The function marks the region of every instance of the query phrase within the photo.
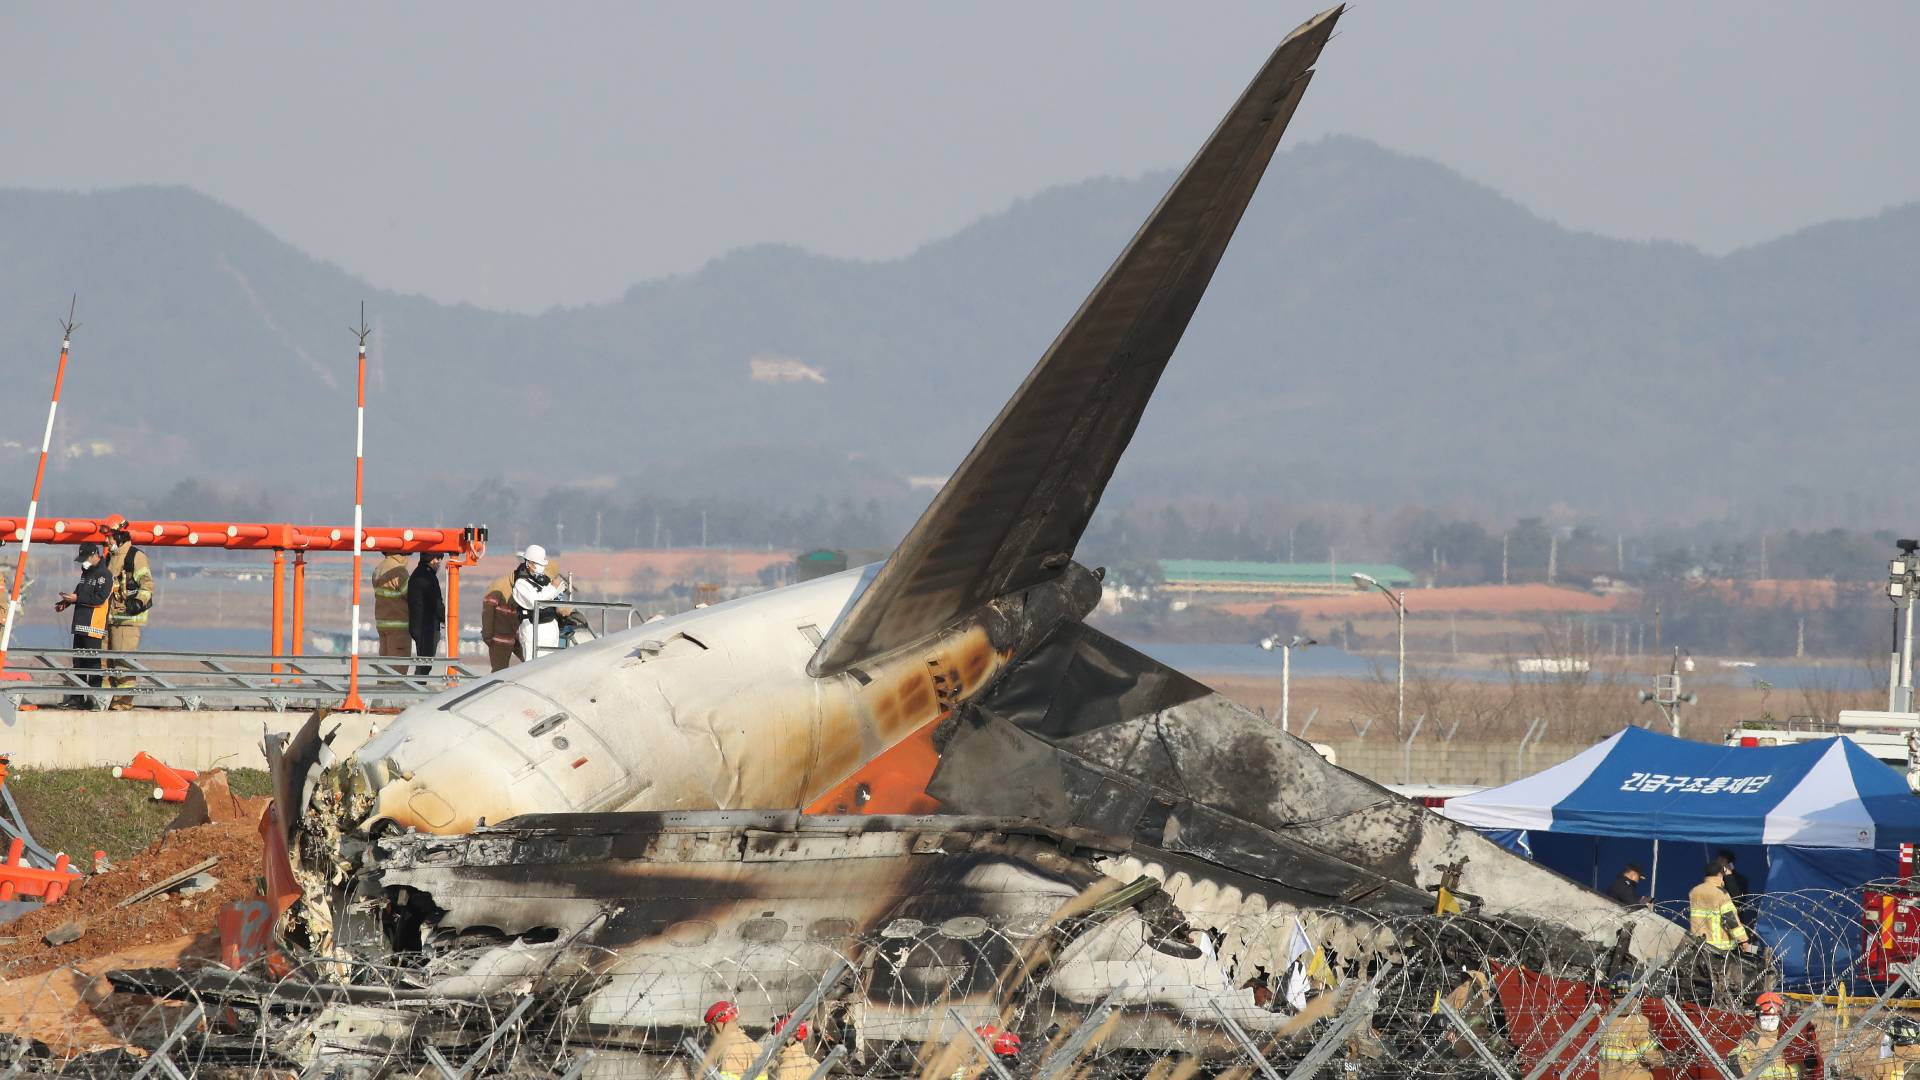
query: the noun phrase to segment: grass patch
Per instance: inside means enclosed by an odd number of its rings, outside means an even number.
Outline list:
[[[50,851],[65,851],[84,869],[90,869],[92,851],[103,850],[114,860],[122,860],[146,848],[179,812],[179,805],[151,800],[152,783],[114,779],[106,767],[90,769],[48,770],[10,769],[6,783],[35,839]],[[243,797],[270,794],[271,786],[267,772],[257,769],[235,769],[228,774],[232,792]]]

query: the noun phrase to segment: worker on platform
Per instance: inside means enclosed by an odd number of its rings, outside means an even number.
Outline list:
[[[106,567],[105,549],[99,543],[87,542],[80,545],[76,561],[80,568],[81,576],[73,591],[61,593],[54,610],[63,611],[72,607],[72,648],[77,651],[92,650],[96,655],[73,657],[73,669],[99,671],[102,662],[97,652],[104,645],[107,634],[108,600],[112,593],[113,581]],[[61,704],[68,708],[91,708],[97,704],[93,698],[85,695],[68,695]],[[96,688],[101,687],[101,675],[85,676],[86,685]]]
[[[386,553],[373,572],[371,580],[375,594],[374,613],[379,645],[379,656],[406,657],[413,654],[410,638],[409,595],[409,577],[404,555],[396,551]]]
[[[1787,1062],[1785,1051],[1774,1055],[1763,1067],[1760,1062],[1780,1041],[1785,1002],[1780,994],[1769,992],[1759,995],[1755,1003],[1757,1018],[1755,1027],[1743,1036],[1728,1055],[1739,1076],[1753,1080],[1797,1080],[1801,1075],[1800,1064]]]
[[[443,556],[436,552],[422,552],[408,582],[406,597],[412,652],[413,656],[430,659],[438,654],[442,627],[446,619],[446,606],[439,578],[439,572]],[[430,671],[431,665],[416,665],[413,672],[416,677],[426,676]]]
[[[481,635],[489,656],[490,670],[497,672],[510,665],[515,653],[519,620],[519,612],[512,599],[514,575],[511,571],[489,582],[482,604],[480,620]]]
[[[517,627],[517,653],[523,661],[536,658],[543,652],[559,646],[559,616],[556,609],[545,605],[560,596],[562,590],[549,575],[547,555],[543,546],[534,543],[519,553],[521,560],[513,575],[512,599],[519,616]]]
[[[738,1029],[738,1009],[731,1001],[714,1001],[703,1017],[708,1030],[708,1043],[706,1049],[706,1060],[723,1080],[741,1080],[758,1057],[758,1048],[754,1041]]]
[[[1623,905],[1632,908],[1649,906],[1651,901],[1641,894],[1638,887],[1640,882],[1645,879],[1639,864],[1628,862],[1622,872],[1608,888],[1607,895]]]
[[[1598,1080],[1653,1080],[1653,1069],[1665,1065],[1664,1052],[1654,1038],[1650,1024],[1637,999],[1629,1002],[1601,1033],[1598,1043]],[[1617,1002],[1633,994],[1633,979],[1630,973],[1618,973],[1608,982]]]
[[[771,1080],[808,1080],[820,1064],[807,1050],[804,1042],[810,1032],[807,1024],[788,1015],[775,1018],[766,1037],[769,1042],[777,1043],[778,1047],[767,1071]]]
[[[154,601],[153,575],[146,554],[133,545],[130,524],[123,515],[114,514],[101,524],[106,538],[106,565],[113,582],[108,604],[107,650],[112,653],[129,653],[137,651]],[[116,689],[129,689],[136,684],[132,676],[109,676],[106,683]],[[132,695],[116,695],[109,706],[115,710],[130,710],[133,705]],[[127,670],[133,666],[128,662],[109,658],[108,668]]]

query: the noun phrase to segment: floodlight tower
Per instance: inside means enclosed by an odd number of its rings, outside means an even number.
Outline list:
[[[1681,649],[1675,646],[1669,673],[1662,675],[1656,674],[1653,691],[1643,690],[1638,693],[1638,702],[1656,704],[1669,721],[1670,733],[1677,738],[1681,735],[1679,711],[1681,706],[1697,703],[1697,694],[1683,691],[1681,669]]]
[[[1281,707],[1281,726],[1283,733],[1290,732],[1289,712],[1290,708],[1290,653],[1295,648],[1304,648],[1317,644],[1317,640],[1296,634],[1283,642],[1275,636],[1264,637],[1259,643],[1262,649],[1271,652],[1276,646],[1282,651],[1283,659],[1282,698]]]

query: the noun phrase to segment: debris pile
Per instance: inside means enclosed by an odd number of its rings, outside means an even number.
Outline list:
[[[28,914],[0,929],[0,936],[14,939],[0,972],[8,980],[29,977],[60,966],[81,964],[94,957],[183,938],[213,938],[216,912],[225,903],[250,897],[263,859],[258,823],[269,799],[236,797],[228,790],[224,773],[214,772],[199,781],[209,814],[207,823],[168,831],[140,854],[78,884],[62,902]],[[176,888],[158,890],[141,899],[139,894],[211,859],[216,861],[205,871],[215,879],[212,889],[196,890],[191,874]]]

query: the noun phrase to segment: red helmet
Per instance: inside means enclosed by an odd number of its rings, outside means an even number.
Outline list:
[[[708,1025],[730,1022],[738,1018],[738,1008],[731,1002],[723,1000],[714,1002],[706,1011],[704,1020]]]
[[[808,1025],[804,1022],[796,1022],[794,1017],[790,1014],[773,1019],[771,1027],[772,1033],[785,1035],[794,1042],[803,1041],[809,1033]]]
[[[1780,994],[1772,992],[1760,994],[1755,1003],[1757,1011],[1763,1014],[1779,1014],[1784,1012],[1785,1000]]]
[[[115,513],[108,516],[101,522],[101,531],[108,533],[127,532],[130,524],[124,515]]]
[[[1004,1030],[997,1033],[990,1042],[990,1048],[996,1055],[1005,1056],[1017,1055],[1021,1047],[1021,1039],[1016,1033]]]

